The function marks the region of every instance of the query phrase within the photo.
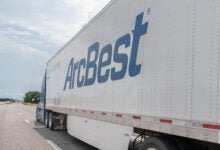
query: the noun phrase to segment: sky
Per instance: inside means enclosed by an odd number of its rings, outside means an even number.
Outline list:
[[[22,100],[25,94],[29,91],[40,91],[42,81],[47,61],[64,45],[106,5],[111,0],[38,0],[34,1],[30,0],[0,0],[0,98],[10,98]]]

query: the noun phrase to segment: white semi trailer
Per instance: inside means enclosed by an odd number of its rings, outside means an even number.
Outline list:
[[[42,88],[42,101],[37,109],[37,119],[45,122],[46,126],[52,129],[58,128],[63,129],[67,128],[69,134],[100,149],[107,150],[121,150],[128,149],[130,136],[134,133],[139,134],[130,146],[138,149],[157,150],[210,150],[219,149],[220,139],[220,0],[113,0],[95,17],[54,56],[47,63],[46,73]]]

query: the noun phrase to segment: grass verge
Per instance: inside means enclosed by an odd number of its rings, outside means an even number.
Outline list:
[[[22,102],[23,105],[27,105],[33,107],[37,107],[37,104],[35,103],[30,103]]]

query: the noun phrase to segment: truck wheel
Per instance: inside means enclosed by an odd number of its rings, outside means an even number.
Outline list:
[[[177,145],[178,150],[193,150],[192,146],[190,142],[190,141],[187,140],[183,138],[172,136],[168,138],[170,139],[169,140],[173,142],[174,144],[175,142],[176,147]]]
[[[49,126],[49,112],[46,112],[45,117],[45,125],[47,129]]]
[[[54,129],[54,123],[53,116],[53,112],[50,112],[49,115],[49,129],[52,130]]]
[[[145,142],[139,147],[139,150],[177,150],[177,149],[174,144],[173,144],[168,140],[162,137],[150,137],[148,138],[147,138]]]

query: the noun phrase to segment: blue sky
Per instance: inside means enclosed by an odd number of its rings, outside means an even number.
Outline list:
[[[0,97],[18,99],[22,100],[26,92],[36,90],[40,90],[42,80],[45,69],[46,63],[54,54],[78,32],[81,28],[105,6],[110,0],[39,0],[35,1],[25,0],[1,0],[0,3]]]

